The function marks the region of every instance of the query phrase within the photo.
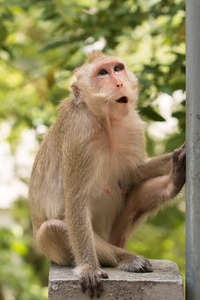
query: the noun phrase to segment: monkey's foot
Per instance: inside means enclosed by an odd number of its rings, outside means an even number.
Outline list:
[[[172,179],[175,189],[175,194],[177,194],[181,189],[185,182],[185,176],[186,165],[185,167],[186,161],[185,163],[186,157],[186,148],[184,143],[183,146],[173,151],[173,164]]]
[[[130,272],[135,272],[140,273],[151,272],[153,271],[152,266],[149,260],[141,256],[130,254],[124,254],[120,262],[117,267],[118,269]]]
[[[81,289],[82,292],[85,293],[87,291],[90,298],[91,299],[95,298],[93,297],[100,298],[101,294],[103,291],[103,285],[101,279],[102,278],[108,278],[108,274],[102,270],[100,269],[97,270],[91,267],[90,269],[89,267],[81,270],[79,274]]]

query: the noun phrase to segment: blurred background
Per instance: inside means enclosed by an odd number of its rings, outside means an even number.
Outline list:
[[[68,1],[60,0],[12,0],[0,0],[0,250],[0,300],[47,300],[47,292],[49,263],[36,249],[32,236],[31,224],[27,204],[28,185],[32,164],[40,143],[50,126],[56,120],[56,107],[61,99],[68,97],[73,69],[84,62],[88,53],[94,49],[101,50],[108,54],[117,55],[123,58],[130,69],[138,76],[140,84],[140,99],[138,108],[142,117],[147,123],[146,133],[148,154],[152,156],[171,151],[182,144],[185,138],[185,5],[183,0],[72,0]],[[128,249],[150,258],[173,260],[177,263],[184,278],[185,258],[185,205],[184,190],[174,206],[166,208],[156,218],[148,220],[129,242]]]

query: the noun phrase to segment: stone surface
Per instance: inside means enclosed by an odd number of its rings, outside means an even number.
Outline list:
[[[131,273],[111,268],[103,268],[108,273],[109,277],[108,279],[102,279],[103,281],[104,291],[100,299],[103,300],[166,300],[184,300],[183,284],[183,280],[177,265],[173,261],[159,260],[151,260],[154,271],[151,273]],[[88,300],[89,297],[81,292],[78,279],[73,273],[72,268],[62,267],[52,263],[51,264],[49,279],[49,300]]]

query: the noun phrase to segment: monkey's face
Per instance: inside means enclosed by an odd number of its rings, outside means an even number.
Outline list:
[[[97,64],[93,69],[91,76],[91,85],[98,93],[102,94],[99,100],[99,104],[102,109],[107,112],[110,116],[116,118],[120,118],[126,116],[129,112],[130,104],[134,102],[136,97],[133,92],[133,86],[130,79],[127,71],[125,65],[122,60],[115,58],[111,58]]]
[[[111,58],[106,59],[101,62],[84,66],[84,68],[79,70],[77,75],[79,90],[79,96],[87,105],[92,112],[99,115],[106,112],[111,118],[121,118],[125,116],[129,113],[130,105],[136,104],[138,91],[137,86],[137,79],[132,73],[127,70],[123,61],[117,58],[109,57]]]

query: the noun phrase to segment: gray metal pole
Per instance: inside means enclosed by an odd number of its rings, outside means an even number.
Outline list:
[[[187,152],[186,165],[187,169],[186,174],[186,300],[200,300],[200,0],[186,0],[186,82],[187,104],[187,117],[186,128]]]

